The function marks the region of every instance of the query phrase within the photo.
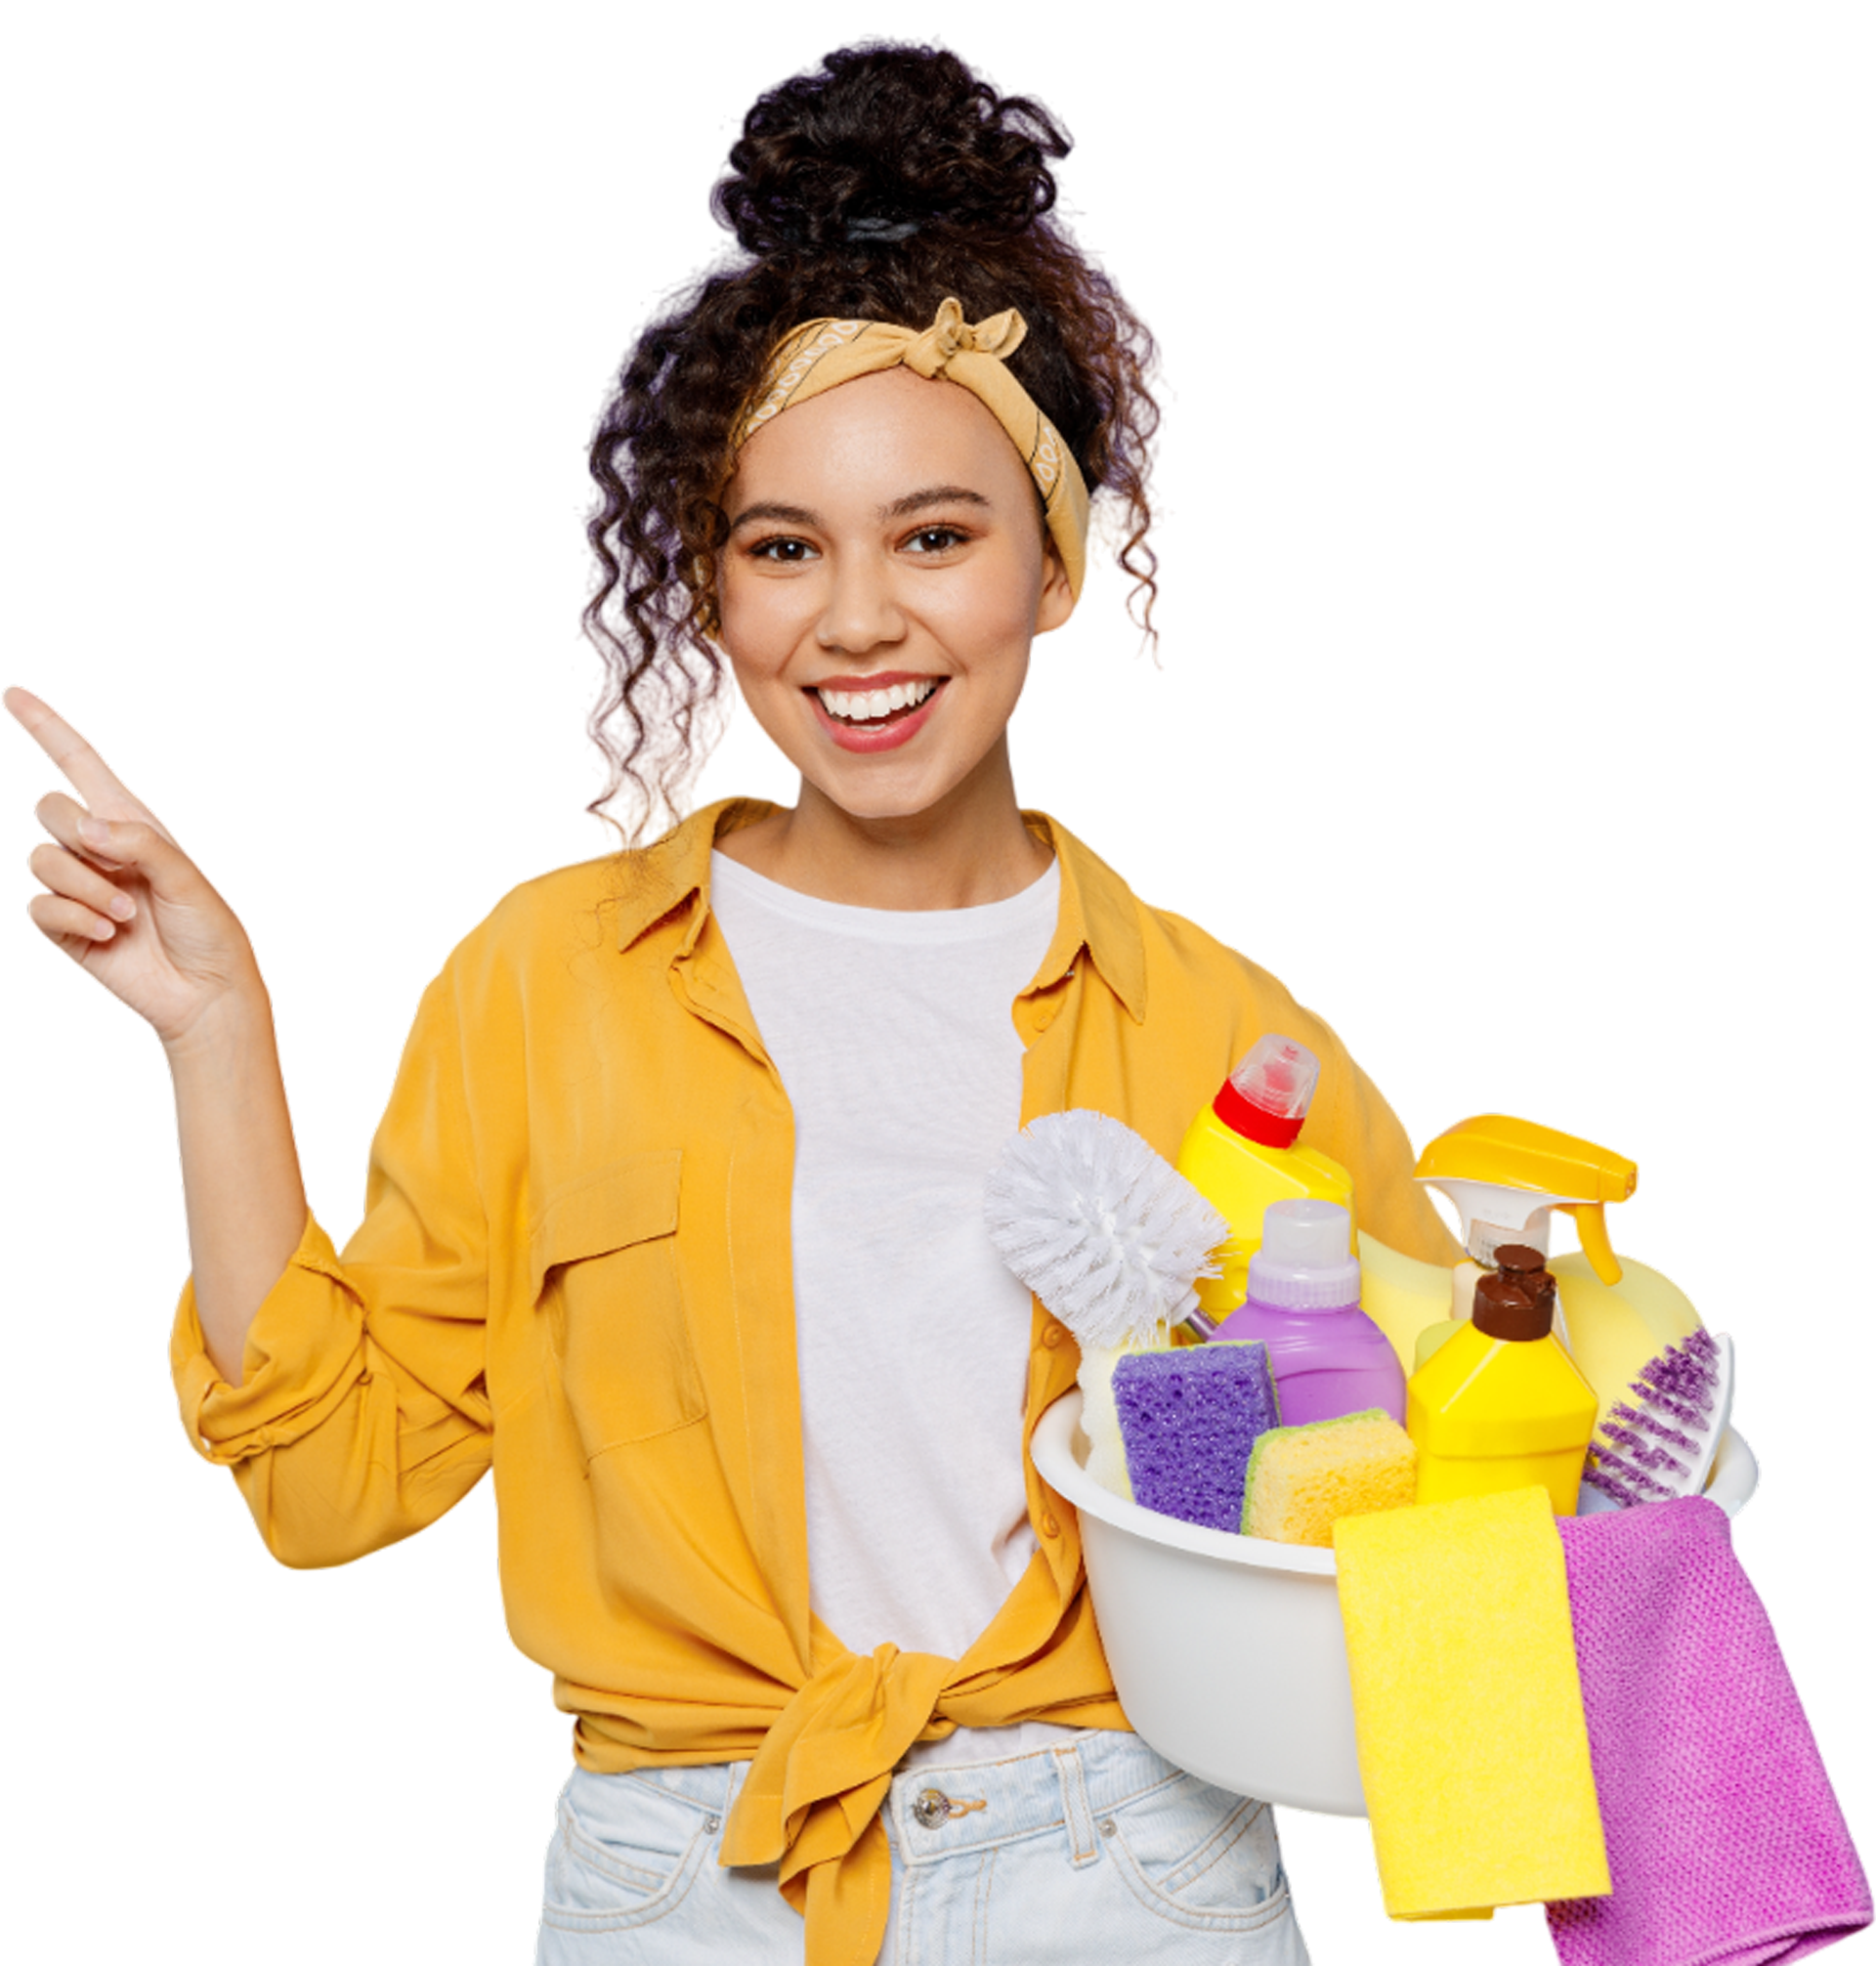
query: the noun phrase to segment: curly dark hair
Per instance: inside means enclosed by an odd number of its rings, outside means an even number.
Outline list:
[[[742,250],[688,290],[641,334],[619,372],[590,446],[589,464],[601,497],[586,529],[601,575],[582,620],[608,671],[589,728],[611,770],[595,813],[630,787],[634,838],[678,804],[712,732],[723,660],[711,640],[714,562],[729,530],[718,496],[734,466],[729,435],[780,337],[804,319],[868,317],[922,329],[946,296],[957,296],[969,320],[1016,307],[1029,331],[1008,364],[1073,450],[1090,491],[1125,513],[1119,563],[1133,576],[1141,627],[1150,635],[1157,561],[1148,542],[1147,453],[1160,412],[1145,380],[1156,354],[1151,336],[1105,274],[1081,253],[1051,212],[1057,193],[1048,163],[1069,153],[1070,137],[1041,104],[1000,95],[952,52],[928,47],[870,43],[837,51],[755,102],[711,205]]]

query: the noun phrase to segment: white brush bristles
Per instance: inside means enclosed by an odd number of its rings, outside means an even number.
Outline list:
[[[1193,1185],[1127,1125],[1095,1110],[1077,1109],[1038,1119],[1011,1139],[986,1185],[986,1220],[992,1242],[1006,1264],[1069,1329],[1084,1349],[1152,1344],[1158,1326],[1181,1319],[1194,1304],[1196,1279],[1218,1272],[1210,1255],[1229,1234],[1228,1223]]]

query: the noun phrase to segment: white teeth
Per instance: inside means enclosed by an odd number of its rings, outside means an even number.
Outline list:
[[[872,722],[881,720],[893,712],[921,704],[936,690],[937,682],[923,679],[914,682],[896,684],[881,690],[851,692],[820,689],[816,692],[829,714],[849,722]]]

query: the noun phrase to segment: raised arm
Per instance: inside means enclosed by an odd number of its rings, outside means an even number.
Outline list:
[[[56,763],[77,795],[52,791],[35,810],[51,840],[34,849],[29,867],[46,891],[33,897],[27,912],[48,939],[151,1025],[164,1048],[174,1084],[196,1308],[210,1356],[225,1380],[239,1385],[247,1326],[303,1236],[307,1206],[277,1052],[270,1002],[245,932],[232,911],[149,810],[121,784],[93,748],[44,703],[17,687],[5,693],[5,705]]]

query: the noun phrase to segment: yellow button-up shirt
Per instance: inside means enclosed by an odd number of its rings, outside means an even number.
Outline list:
[[[507,1621],[523,1651],[551,1670],[581,1766],[612,1773],[652,1764],[753,1761],[724,1837],[726,1863],[779,1863],[784,1893],[806,1914],[811,1966],[863,1966],[874,1957],[885,1922],[890,1862],[877,1814],[895,1764],[915,1741],[1028,1720],[1093,1728],[1125,1727],[1090,1611],[1075,1513],[1027,1468],[1027,1502],[1040,1550],[989,1627],[959,1660],[882,1647],[857,1658],[811,1613],[790,1255],[793,1118],[708,905],[713,842],[769,808],[739,800],[699,812],[652,848],[563,870],[518,888],[459,946],[424,996],[372,1153],[365,1219],[341,1258],[315,1221],[252,1322],[238,1389],[214,1372],[186,1288],[172,1354],[187,1429],[204,1456],[232,1467],[270,1549],[289,1565],[336,1564],[402,1538],[440,1517],[492,1466]],[[1333,1034],[1265,973],[1180,919],[1145,908],[1102,862],[1042,815],[1025,818],[1061,863],[1060,918],[1045,962],[1011,1011],[1024,1045],[1022,1120],[1080,1105],[1119,1116],[1170,1157],[1193,1115],[1259,1034],[1277,1029],[1316,1050],[1323,1073],[1302,1137],[1350,1169],[1361,1225],[1394,1247],[1440,1261],[1457,1253],[1416,1184],[1402,1128]],[[1024,1432],[1075,1382],[1076,1345],[1035,1304]]]

